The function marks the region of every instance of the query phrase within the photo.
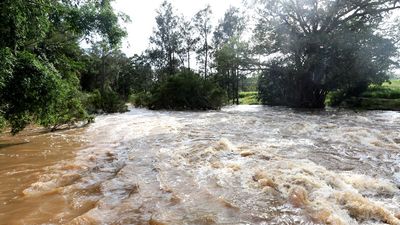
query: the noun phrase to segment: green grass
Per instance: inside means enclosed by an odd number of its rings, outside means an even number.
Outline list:
[[[382,85],[383,86],[389,87],[392,88],[399,89],[400,91],[400,80],[392,80],[389,82],[387,82]]]
[[[258,99],[258,93],[256,92],[240,92],[239,95],[239,101],[240,105],[259,105],[260,103]]]
[[[392,99],[399,99],[400,97],[400,80],[394,80],[389,83],[385,83],[381,86],[374,85],[370,87],[367,91],[362,94],[361,97],[366,98],[373,98]]]
[[[349,99],[345,101],[345,105],[352,108],[356,108],[372,110],[396,110],[396,111],[400,110],[400,80],[393,80],[380,85],[381,86],[375,85],[371,85],[366,92],[365,92],[359,97],[354,97]]]

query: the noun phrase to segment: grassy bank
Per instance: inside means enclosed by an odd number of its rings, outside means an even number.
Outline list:
[[[240,98],[239,101],[240,105],[257,105],[261,104],[258,99],[258,93],[256,92],[240,92],[239,97]]]
[[[393,80],[380,85],[371,85],[368,90],[363,93],[358,97],[353,97],[346,100],[340,105],[343,107],[348,108],[352,108],[370,110],[391,110],[400,111],[400,80]],[[241,105],[256,105],[261,104],[258,98],[258,92],[240,92],[239,96]],[[333,95],[329,95],[327,101],[329,105],[330,99]]]
[[[366,91],[359,96],[361,97],[353,97],[344,101],[342,106],[352,108],[364,109],[369,110],[391,110],[400,111],[400,80],[393,80],[383,84],[379,86],[373,85]]]

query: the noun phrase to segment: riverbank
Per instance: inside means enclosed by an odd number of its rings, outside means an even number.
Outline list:
[[[368,90],[363,93],[358,97],[351,97],[343,101],[338,107],[350,109],[365,110],[381,110],[400,111],[400,80],[393,80],[380,85],[373,85],[368,88]],[[258,98],[258,92],[242,92],[239,94],[240,100],[240,105],[259,105],[261,104]],[[335,97],[333,93],[327,96],[327,104],[330,105]]]
[[[341,106],[343,107],[367,110],[387,110],[400,111],[400,80],[394,80],[385,83],[380,86],[376,85],[371,85],[368,90],[363,93],[358,97],[352,97],[344,101]]]

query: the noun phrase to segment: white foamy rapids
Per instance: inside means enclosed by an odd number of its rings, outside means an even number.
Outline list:
[[[374,200],[374,196],[385,196],[389,199],[399,195],[399,189],[390,180],[369,177],[365,175],[333,172],[308,160],[294,160],[271,156],[268,156],[268,151],[262,151],[256,149],[244,151],[234,146],[226,139],[222,139],[211,147],[190,156],[188,165],[198,168],[197,182],[204,187],[210,186],[210,181],[214,182],[223,190],[224,199],[242,210],[249,202],[241,198],[242,193],[252,193],[261,199],[268,195],[278,198],[282,198],[293,206],[302,209],[314,222],[329,224],[355,224],[374,221],[392,224],[400,224],[400,220],[395,217],[395,211],[391,211],[382,204]],[[189,157],[181,157],[191,153],[189,152],[181,152],[176,157],[177,162]],[[238,186],[238,191],[229,197],[229,189],[234,189]],[[392,201],[392,208],[400,207],[399,202]],[[258,193],[257,187],[263,190],[263,194]],[[252,158],[243,158],[243,156],[251,156]]]
[[[394,176],[394,180],[398,187],[400,187],[400,173],[395,173],[397,174],[394,174],[393,178]]]
[[[59,222],[74,224],[270,224],[395,224],[399,224],[400,202],[399,183],[400,137],[398,133],[400,126],[400,114],[376,112],[358,113],[343,111],[300,112],[282,108],[252,107],[230,107],[218,112],[154,112],[135,108],[128,113],[99,117],[86,133],[89,146],[79,151],[75,160],[49,168],[49,175],[43,177],[24,192],[27,197],[54,194],[63,195],[71,208],[80,212],[72,219],[66,220],[63,213],[58,215]]]

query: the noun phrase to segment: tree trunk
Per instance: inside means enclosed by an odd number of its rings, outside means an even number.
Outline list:
[[[167,75],[171,76],[173,72],[172,71],[172,54],[170,50],[168,50],[168,72],[169,74]]]
[[[235,73],[236,75],[236,92],[235,90],[236,96],[236,103],[237,105],[241,104],[239,102],[239,74],[237,69]]]
[[[187,50],[188,64],[188,69],[190,72],[190,50]]]
[[[325,102],[327,91],[326,91],[317,85],[313,83],[310,82],[301,87],[299,91],[299,96],[301,96],[298,102],[296,107],[305,108],[325,108]]]
[[[102,65],[101,80],[101,84],[99,84],[101,88],[102,93],[105,89],[105,75],[106,77],[105,72],[106,74],[105,69],[106,71],[105,66],[105,57],[103,53],[102,60]]]
[[[208,42],[207,38],[208,38],[207,32],[205,32],[205,69],[204,67],[205,71],[205,79],[207,79],[207,78],[208,73],[207,75],[208,70],[207,72],[208,58]]]

